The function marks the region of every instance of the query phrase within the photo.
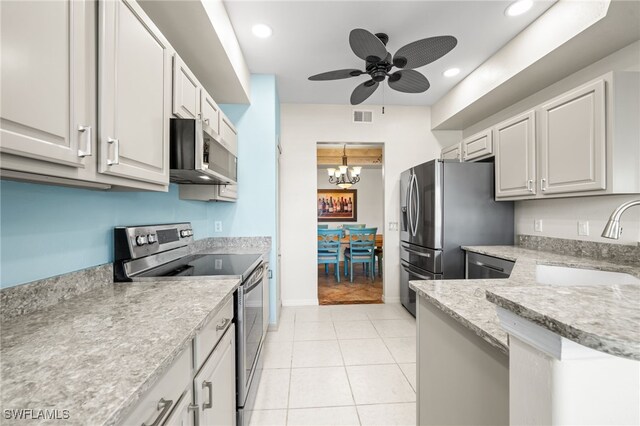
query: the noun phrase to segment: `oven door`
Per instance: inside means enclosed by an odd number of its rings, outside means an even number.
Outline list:
[[[263,317],[263,284],[264,268],[261,264],[238,289],[236,296],[237,316],[236,320],[237,346],[237,363],[236,367],[237,377],[238,407],[244,407],[253,380],[262,341]]]

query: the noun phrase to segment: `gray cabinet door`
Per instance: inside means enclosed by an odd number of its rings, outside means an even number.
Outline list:
[[[167,185],[169,180],[169,162],[168,156],[171,85],[171,65],[172,49],[166,40],[136,2],[128,0],[100,1],[99,8],[99,121],[100,128],[99,151],[99,172],[120,177]]]
[[[218,106],[211,96],[203,88],[201,91],[201,112],[202,120],[213,129],[216,133],[220,133],[220,128],[219,121],[220,111]]]
[[[535,131],[535,111],[531,110],[520,115],[507,120],[497,125],[494,130],[495,134],[495,157],[496,197],[527,196],[536,196],[536,154]]]
[[[558,97],[540,107],[540,188],[543,194],[551,194],[606,189],[606,179],[605,88],[605,80],[598,80]]]
[[[476,160],[488,157],[493,154],[493,150],[492,129],[487,129],[474,135],[468,138],[467,138],[462,141],[463,161],[469,161]]]
[[[442,149],[441,154],[441,159],[446,160],[454,160],[461,161],[461,142],[456,144]]]
[[[178,55],[174,53],[173,60],[173,78],[172,82],[173,100],[173,114],[181,118],[200,118],[201,114],[200,102],[201,90],[200,84],[193,74]]]
[[[91,58],[85,58],[87,35],[84,19],[87,2],[78,1],[0,1],[1,31],[0,35],[1,69],[0,84],[2,88],[0,124],[1,152],[77,168],[85,167],[85,162],[93,159],[89,156],[91,149],[91,118],[87,111],[88,103],[95,99],[89,88]]]
[[[236,424],[235,356],[235,326],[231,325],[194,379],[196,400],[199,412],[197,417],[199,425],[206,426],[216,425],[227,426]]]

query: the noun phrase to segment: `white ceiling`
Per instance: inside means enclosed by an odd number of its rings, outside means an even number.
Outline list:
[[[393,53],[406,44],[419,39],[440,35],[454,35],[458,40],[458,46],[444,57],[419,69],[430,80],[431,88],[423,94],[398,93],[383,83],[364,104],[411,105],[431,105],[552,5],[552,0],[537,0],[530,11],[518,17],[507,17],[504,12],[510,1],[307,1],[264,1],[226,0],[225,5],[251,73],[276,74],[281,103],[348,104],[351,93],[356,86],[367,79],[366,75],[343,80],[313,82],[306,79],[310,76],[325,71],[347,68],[364,68],[364,64],[351,50],[348,43],[349,32],[355,28],[364,28],[374,33],[383,32],[389,34],[388,51]],[[273,36],[267,39],[257,39],[250,30],[255,23],[265,23],[273,29]],[[462,73],[452,78],[445,78],[441,72],[452,67],[459,67]]]

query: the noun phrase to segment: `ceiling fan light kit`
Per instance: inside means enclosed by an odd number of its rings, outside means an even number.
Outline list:
[[[350,46],[356,56],[365,61],[365,71],[354,69],[345,69],[326,72],[308,77],[312,81],[321,81],[342,79],[356,77],[367,73],[371,78],[357,86],[352,93],[350,99],[352,106],[363,102],[373,94],[381,82],[387,79],[390,88],[405,93],[422,93],[429,89],[430,84],[426,76],[414,70],[435,61],[451,51],[457,44],[457,39],[452,36],[439,36],[422,39],[408,44],[401,48],[393,56],[385,49],[389,38],[384,32],[374,34],[364,29],[355,29],[350,32],[349,41]],[[401,69],[391,72],[394,67]]]

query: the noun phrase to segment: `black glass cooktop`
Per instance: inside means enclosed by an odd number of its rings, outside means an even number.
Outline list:
[[[244,281],[249,275],[260,263],[261,254],[202,254],[200,255],[190,255],[165,264],[138,275],[138,277],[154,278],[165,277],[187,277],[210,276],[234,276],[241,277]]]

